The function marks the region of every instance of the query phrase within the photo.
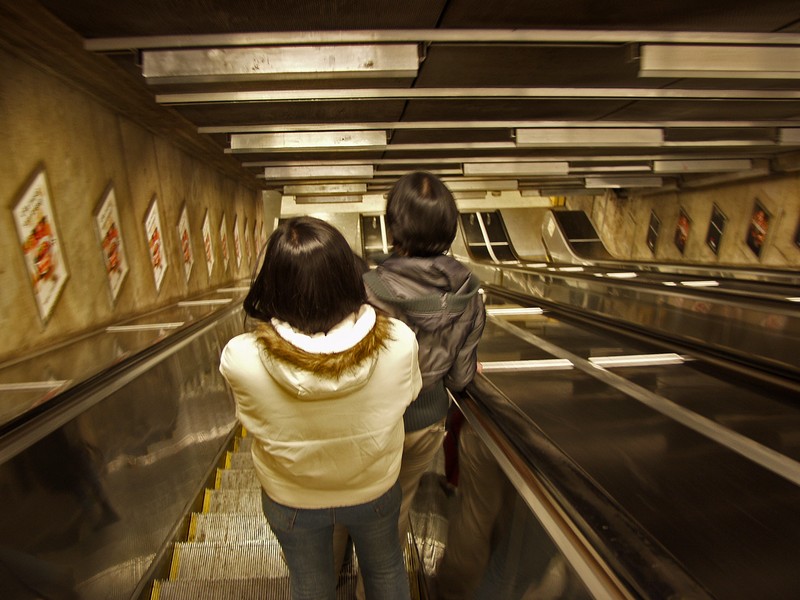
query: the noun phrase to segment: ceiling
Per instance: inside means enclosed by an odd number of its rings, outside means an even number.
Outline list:
[[[383,193],[402,172],[418,169],[432,170],[466,188],[476,179],[485,190],[518,189],[527,194],[566,195],[616,188],[619,193],[679,189],[800,168],[800,4],[795,0],[673,0],[666,2],[563,0],[402,0],[264,1],[244,0],[43,0],[39,3],[84,39],[84,49],[106,56],[148,89],[154,102],[185,118],[224,153],[238,160],[266,188],[296,195],[298,202],[358,199],[363,192]],[[384,61],[391,61],[387,72],[378,72]],[[698,75],[692,68],[712,69]]]

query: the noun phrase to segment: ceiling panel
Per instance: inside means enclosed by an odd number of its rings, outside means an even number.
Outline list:
[[[464,163],[473,160],[568,160],[573,169],[590,164],[598,176],[624,169],[649,169],[655,159],[744,157],[759,160],[775,171],[799,164],[800,142],[778,145],[781,127],[800,127],[800,79],[643,77],[639,73],[642,44],[657,43],[733,45],[736,52],[751,52],[751,46],[800,48],[800,9],[797,0],[722,0],[637,3],[625,1],[597,3],[584,0],[502,0],[415,0],[388,2],[377,0],[256,1],[252,0],[41,0],[43,5],[85,40],[85,47],[135,83],[163,114],[191,124],[206,146],[243,165],[246,176],[263,171],[264,165],[369,161],[373,168],[395,173],[416,168],[461,172]],[[420,61],[417,77],[351,77],[291,79],[207,83],[178,79],[168,85],[148,83],[142,75],[142,53],[192,47],[208,52],[243,47],[303,47],[354,44],[416,44]],[[245,133],[286,133],[336,129],[362,131],[373,127],[389,136],[386,149],[308,150],[277,148],[231,153],[230,136]],[[547,129],[557,141],[557,129],[615,128],[657,129],[664,142],[651,147],[580,146],[574,134],[561,137],[573,142],[545,148],[519,148],[515,143],[517,128]],[[579,185],[584,177],[563,176],[561,183]],[[680,186],[682,176],[664,178],[669,186]],[[132,118],[150,114],[129,108]],[[535,185],[536,177],[528,177],[525,186]]]

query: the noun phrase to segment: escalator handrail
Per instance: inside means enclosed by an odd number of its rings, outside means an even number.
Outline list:
[[[217,323],[242,309],[241,302],[234,301],[178,329],[144,349],[116,363],[109,366],[64,390],[43,403],[0,426],[0,465],[6,462],[47,435],[58,429],[111,394],[215,327]]]
[[[711,598],[709,592],[687,572],[677,560],[549,438],[501,392],[482,375],[478,375],[462,394],[454,394],[454,399],[511,480],[517,490],[530,506],[530,497],[544,498],[554,503],[553,514],[563,516],[559,532],[548,531],[575,571],[589,588],[603,586],[603,595],[625,598]]]

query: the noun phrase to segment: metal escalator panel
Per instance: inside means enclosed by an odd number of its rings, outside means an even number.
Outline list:
[[[480,349],[485,375],[475,383],[500,399],[490,405],[494,422],[559,495],[588,507],[580,489],[571,489],[557,468],[549,472],[541,453],[542,439],[589,478],[627,520],[671,563],[670,572],[684,573],[714,598],[792,598],[800,587],[800,576],[792,566],[793,550],[800,537],[800,441],[796,436],[800,407],[729,381],[714,381],[707,371],[695,371],[691,363],[671,361],[662,365],[626,366],[622,359],[637,349],[630,342],[572,326],[563,326],[546,317],[491,318]],[[527,370],[492,369],[493,360],[518,360],[542,353],[573,363],[573,369]],[[592,524],[589,512],[579,511],[587,537],[604,538],[602,521]],[[631,582],[651,581],[642,565],[620,564]],[[516,350],[527,339],[537,350]],[[648,348],[638,348],[638,354],[647,355]],[[664,597],[650,591],[644,597]]]

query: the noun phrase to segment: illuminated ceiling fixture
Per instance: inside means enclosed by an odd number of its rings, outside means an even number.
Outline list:
[[[716,160],[711,159],[709,160],[657,160],[653,162],[653,172],[669,174],[692,173],[727,172],[735,172],[751,170],[753,165],[751,160],[747,159]]]
[[[385,148],[387,144],[387,136],[385,131],[330,131],[328,132],[296,132],[253,134],[236,134],[231,136],[230,149],[232,153],[289,151],[318,150],[323,149],[332,151],[341,150],[380,148]]]
[[[771,79],[800,79],[800,47],[756,46],[735,45],[731,46],[705,44],[701,45],[663,44],[643,44],[640,48],[640,77],[738,78]]]
[[[419,56],[417,44],[388,44],[384,45],[345,45],[234,47],[164,50],[147,50],[142,53],[142,72],[148,83],[207,83],[212,82],[380,77],[389,78],[416,78],[419,65]]]
[[[586,177],[584,186],[588,189],[611,188],[636,188],[659,187],[663,187],[663,179],[659,177]]]
[[[550,147],[557,146],[580,147],[626,147],[659,146],[663,144],[664,138],[663,130],[659,128],[531,128],[529,129],[516,129],[516,147]]]
[[[509,191],[518,189],[518,180],[480,180],[458,179],[443,179],[444,183],[452,192],[463,191]]]
[[[353,203],[362,202],[362,195],[335,195],[337,196],[326,195],[314,196],[310,195],[308,196],[299,196],[295,197],[295,204],[313,204],[336,203],[336,204],[343,203]]]
[[[782,145],[800,145],[800,128],[780,128],[779,131],[779,138],[778,143]]]
[[[463,168],[464,176],[509,176],[564,175],[568,174],[569,166],[567,162],[511,162],[501,163],[464,163]]]
[[[319,196],[345,194],[361,194],[366,193],[367,185],[362,183],[351,183],[347,184],[327,184],[305,185],[285,185],[283,189],[285,195],[301,196],[308,195]]]
[[[590,357],[588,360],[593,364],[607,368],[620,367],[650,366],[657,365],[682,364],[686,360],[679,355],[674,353],[664,353],[661,354],[627,355],[618,356]]]
[[[320,166],[296,166],[274,167],[266,167],[264,173],[264,178],[269,180],[300,179],[340,179],[367,178],[371,179],[373,176],[373,165],[322,165]]]

